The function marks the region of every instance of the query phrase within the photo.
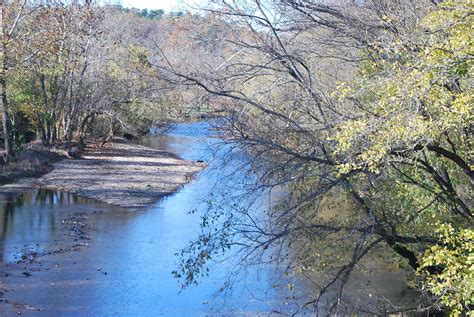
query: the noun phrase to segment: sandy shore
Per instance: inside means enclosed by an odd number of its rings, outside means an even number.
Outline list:
[[[21,191],[28,188],[41,188],[69,192],[126,208],[142,208],[152,204],[161,198],[174,192],[192,179],[192,175],[204,168],[205,164],[183,160],[171,153],[128,143],[124,140],[118,139],[101,147],[97,146],[90,146],[82,153],[78,159],[66,159],[54,164],[54,169],[46,175],[36,179],[28,179],[0,187],[0,191]]]

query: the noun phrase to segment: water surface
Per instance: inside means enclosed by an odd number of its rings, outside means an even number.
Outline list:
[[[237,259],[226,258],[211,266],[210,276],[202,280],[199,285],[180,290],[178,282],[170,273],[177,268],[177,253],[200,234],[199,216],[206,207],[206,199],[219,181],[214,173],[203,172],[194,181],[175,194],[164,199],[148,210],[133,212],[69,194],[39,190],[31,191],[19,196],[5,196],[0,203],[0,261],[12,268],[4,269],[6,273],[3,283],[11,289],[6,296],[11,303],[28,304],[21,312],[28,315],[80,316],[107,316],[111,315],[130,316],[191,316],[252,314],[269,311],[284,304],[286,293],[272,287],[276,269],[269,265],[249,269],[226,296],[216,293],[223,285],[227,275],[238,264]],[[142,142],[153,147],[170,151],[188,160],[201,160],[213,165],[222,163],[212,153],[208,146],[216,142],[205,123],[181,124],[166,136],[148,138]],[[24,267],[15,267],[14,262],[23,259],[34,261]],[[82,228],[83,222],[92,226]]]
[[[269,264],[249,267],[234,281],[233,288],[224,293],[219,292],[230,272],[234,272],[240,260],[230,252],[226,258],[219,258],[211,265],[210,275],[202,279],[200,284],[181,290],[178,282],[170,273],[178,267],[178,253],[200,234],[200,217],[208,207],[209,199],[230,191],[239,198],[238,189],[244,187],[246,179],[234,171],[238,164],[245,164],[245,157],[237,155],[229,160],[219,155],[218,143],[207,123],[180,124],[165,135],[145,137],[142,144],[175,153],[185,159],[205,162],[210,166],[178,192],[165,198],[149,209],[138,212],[134,212],[70,194],[40,190],[33,190],[21,195],[0,195],[0,292],[3,285],[8,290],[5,295],[10,304],[0,303],[0,315],[9,316],[19,311],[24,315],[55,316],[234,316],[267,314],[273,311],[294,312],[296,303],[288,299],[295,295],[286,285],[290,281],[281,276],[281,269]],[[384,298],[395,304],[403,300],[416,298],[417,294],[407,290],[404,271],[387,269],[380,260],[374,260],[373,270],[368,276],[356,272],[347,287],[346,300],[366,307],[374,305],[374,297]],[[253,205],[256,218],[276,202],[284,192],[270,192],[255,200],[246,196],[236,202],[243,206]],[[312,282],[296,279],[296,294],[310,295],[317,290]],[[321,315],[326,315],[322,306]]]

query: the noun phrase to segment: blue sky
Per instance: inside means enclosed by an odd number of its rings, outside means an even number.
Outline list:
[[[144,8],[153,9],[163,9],[168,12],[170,11],[189,8],[187,5],[195,6],[200,4],[204,4],[208,1],[204,0],[119,0],[115,2],[121,3],[123,6],[130,7],[134,7],[142,9]]]

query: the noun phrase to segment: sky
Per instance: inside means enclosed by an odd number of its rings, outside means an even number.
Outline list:
[[[124,7],[133,7],[143,9],[143,8],[152,9],[163,9],[167,12],[178,10],[184,10],[189,9],[189,5],[193,6],[206,4],[207,0],[119,0],[115,2],[121,3]]]

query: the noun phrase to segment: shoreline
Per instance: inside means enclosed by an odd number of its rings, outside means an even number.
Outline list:
[[[51,162],[50,171],[39,177],[23,177],[0,187],[0,201],[3,195],[19,194],[32,189],[42,189],[65,192],[117,207],[110,209],[124,208],[131,212],[142,210],[159,201],[164,197],[173,194],[193,179],[193,175],[207,166],[207,164],[185,160],[172,153],[131,143],[123,139],[116,139],[102,146],[91,144],[75,159],[64,159]],[[84,250],[89,247],[97,229],[93,220],[102,214],[103,209],[99,207],[84,211],[78,210],[64,216],[57,230],[63,238],[58,240],[41,252],[35,250],[35,244],[22,244],[25,250],[18,259],[12,262],[0,263],[0,274],[4,277],[0,282],[0,316],[28,313],[35,314],[47,308],[32,306],[29,300],[21,295],[33,281],[41,281],[40,273],[52,270],[59,273],[63,271],[63,264],[75,265],[77,261],[67,260],[73,257],[71,254]],[[107,275],[107,271],[100,269],[90,271],[86,266],[87,274],[96,274]],[[84,280],[76,277],[75,283]],[[67,280],[62,283],[71,283]]]
[[[115,138],[113,141],[102,146],[90,143],[77,159],[65,159],[54,163],[51,171],[37,178],[20,178],[12,183],[0,186],[0,193],[18,193],[33,188],[68,192],[83,197],[93,199],[128,209],[143,209],[155,203],[164,197],[174,193],[191,180],[194,174],[202,170],[207,164],[185,160],[172,153],[131,143],[122,138]]]

